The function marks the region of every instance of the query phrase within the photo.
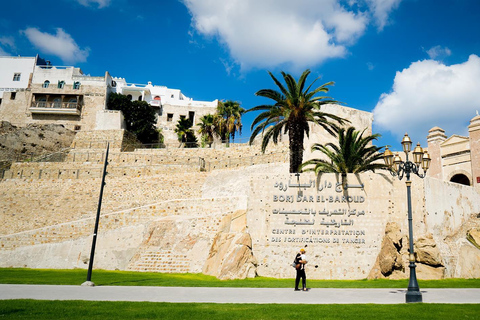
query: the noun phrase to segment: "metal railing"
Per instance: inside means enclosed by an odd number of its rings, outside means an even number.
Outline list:
[[[233,143],[227,144],[224,142],[217,141],[209,145],[202,146],[201,143],[182,143],[178,142],[168,143],[159,143],[161,142],[145,144],[137,143],[122,143],[122,151],[128,150],[143,149],[194,149],[198,148],[207,149],[235,148],[244,147],[248,146],[248,143]],[[97,149],[104,148],[109,141],[111,146],[113,142],[118,143],[122,141],[118,140],[112,141],[100,140],[86,140],[74,143],[73,148],[86,148],[91,149],[89,148]]]
[[[279,162],[285,163],[288,162],[290,152],[286,151],[282,152],[268,154],[264,154],[245,157],[233,158],[223,160],[213,161],[206,161],[201,158],[200,166],[200,170],[209,172],[210,171],[218,169],[230,169],[234,168],[250,166],[260,164],[278,163]]]
[[[9,154],[2,154],[2,158],[0,160],[0,168],[8,169],[14,161],[15,162],[32,162],[35,157],[36,157],[35,153],[13,153],[13,152]]]
[[[35,101],[31,103],[31,108],[44,108],[65,109],[75,109],[79,110],[81,109],[81,105],[80,103],[66,102],[53,102],[39,101],[35,102]]]
[[[39,154],[31,153],[11,153],[7,155],[3,155],[2,159],[0,159],[0,169],[8,169],[14,161],[15,162],[64,162],[68,153],[72,148],[66,148],[59,151],[52,153],[43,153]]]
[[[151,106],[161,107],[162,105],[161,101],[159,100],[150,100],[152,101],[147,101],[150,105]]]
[[[278,162],[287,162],[289,155],[288,150],[274,153],[261,154],[243,157],[243,156],[215,161],[209,161],[207,159],[193,155],[191,156],[178,156],[168,157],[164,154],[129,153],[121,152],[126,150],[163,148],[164,149],[173,148],[177,149],[183,147],[178,144],[164,144],[134,145],[129,146],[124,144],[121,148],[120,152],[112,152],[109,157],[109,160],[118,165],[124,163],[144,163],[143,166],[170,165],[185,165],[198,168],[198,170],[207,172],[218,169],[235,168],[239,167]],[[104,150],[82,151],[75,151],[75,147],[82,148],[93,148],[104,149],[107,143],[113,141],[99,140],[93,140],[91,141],[82,141],[81,146],[74,146],[49,154],[36,154],[32,153],[24,154],[14,154],[4,155],[3,159],[0,159],[0,179],[5,179],[8,170],[13,162],[91,162],[98,163],[104,161]],[[230,144],[230,148],[241,147],[245,147],[247,144]],[[61,168],[59,171],[66,170]]]
[[[169,149],[198,148],[207,149],[232,148],[244,147],[249,146],[248,141],[242,142],[235,140],[235,142],[230,141],[230,144],[225,141],[215,141],[210,144],[206,144],[202,146],[201,142],[194,143],[196,142],[160,143],[143,144],[135,148],[140,149]]]
[[[106,149],[107,145],[110,145],[111,148],[117,146],[123,142],[120,140],[83,140],[79,142],[78,141],[74,141],[72,145],[72,149]],[[122,150],[123,152],[123,147]]]
[[[20,168],[13,170],[6,170],[0,169],[0,180],[5,179],[90,179],[102,178],[103,169],[99,167],[79,168],[69,168],[65,167],[57,168],[41,168],[30,169],[32,168]],[[135,177],[155,175],[161,173],[167,173],[170,177],[173,169],[181,173],[198,171],[198,161],[191,164],[166,164],[113,166],[108,169],[108,173],[110,177]],[[184,167],[188,166],[190,169]]]
[[[67,149],[60,150],[60,151],[49,154],[37,156],[37,157],[32,159],[32,162],[64,162],[69,153],[71,149],[72,148],[65,148]]]

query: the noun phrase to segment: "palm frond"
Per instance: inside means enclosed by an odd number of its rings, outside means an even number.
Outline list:
[[[379,147],[369,144],[381,135],[376,134],[363,137],[364,131],[357,131],[352,126],[347,129],[343,128],[338,128],[337,133],[338,144],[330,143],[324,145],[316,143],[312,147],[312,152],[318,151],[322,153],[330,162],[320,159],[313,159],[305,163],[305,166],[315,164],[314,170],[317,174],[321,172],[335,172],[344,174],[349,173],[358,173],[366,171],[373,171],[382,169],[389,170],[382,160],[382,155],[379,151],[384,147]]]
[[[315,89],[310,91],[313,85],[319,78],[316,79],[304,90],[307,79],[311,72],[307,69],[302,74],[297,82],[291,75],[284,72],[281,72],[285,85],[280,82],[270,71],[269,74],[279,90],[267,89],[263,89],[256,92],[256,95],[268,98],[276,102],[271,105],[260,105],[250,109],[246,112],[261,111],[256,117],[252,123],[252,134],[250,140],[250,144],[261,132],[263,136],[262,145],[262,152],[265,152],[267,146],[270,140],[277,143],[281,134],[289,134],[290,162],[290,172],[297,172],[298,168],[302,162],[303,154],[303,142],[305,135],[308,137],[310,132],[309,122],[317,124],[331,134],[335,134],[338,130],[338,126],[348,121],[340,117],[319,112],[320,105],[334,103],[336,102],[329,97],[317,97],[316,95],[321,92],[328,92],[328,86],[333,85],[333,82],[328,82]]]

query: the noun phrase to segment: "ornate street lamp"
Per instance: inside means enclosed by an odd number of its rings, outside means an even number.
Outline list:
[[[398,176],[400,180],[405,176],[406,177],[407,195],[408,215],[409,237],[409,261],[410,275],[408,289],[406,295],[406,302],[422,302],[422,295],[419,288],[416,276],[415,253],[414,255],[413,238],[412,207],[411,200],[411,187],[410,174],[413,173],[422,178],[424,178],[429,167],[431,159],[427,151],[423,151],[419,143],[416,146],[413,151],[413,164],[409,159],[409,153],[411,152],[412,142],[408,136],[406,133],[401,143],[407,159],[403,162],[398,153],[394,156],[392,152],[387,147],[384,153],[384,157],[385,163],[390,167],[392,176]],[[423,174],[420,173],[420,166],[423,170]]]

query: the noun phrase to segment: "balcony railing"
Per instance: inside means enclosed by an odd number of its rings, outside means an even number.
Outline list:
[[[61,114],[80,115],[81,111],[81,104],[74,102],[53,102],[39,101],[37,102],[33,101],[30,110],[32,113],[55,114]]]
[[[161,107],[162,105],[160,100],[152,100],[149,102],[150,106],[155,107]]]

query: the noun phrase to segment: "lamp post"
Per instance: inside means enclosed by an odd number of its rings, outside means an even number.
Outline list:
[[[95,252],[97,236],[102,203],[104,186],[105,186],[105,178],[107,174],[107,170],[109,151],[109,141],[107,144],[105,158],[102,175],[100,191],[99,199],[98,203],[93,236],[92,240],[92,244],[90,257],[87,275],[87,280],[81,286],[93,286],[95,285],[91,280]]]
[[[406,295],[406,302],[422,302],[422,295],[419,289],[416,274],[415,256],[414,252],[413,239],[412,207],[411,200],[411,184],[410,177],[411,173],[415,174],[421,178],[424,178],[429,167],[431,159],[427,151],[423,151],[419,143],[417,145],[413,151],[413,164],[409,159],[409,153],[411,152],[412,142],[406,133],[401,143],[407,159],[403,162],[398,153],[394,156],[392,152],[387,147],[384,153],[384,159],[387,166],[391,169],[390,171],[393,176],[398,176],[400,180],[405,176],[406,177],[408,216],[409,238],[409,263],[410,273],[408,289]],[[420,173],[420,165],[423,170],[423,174]]]

